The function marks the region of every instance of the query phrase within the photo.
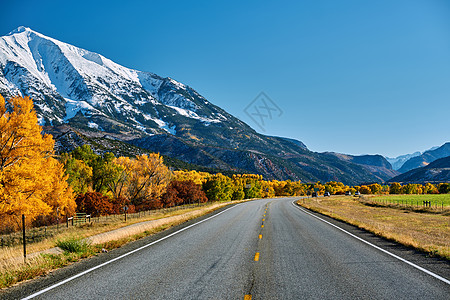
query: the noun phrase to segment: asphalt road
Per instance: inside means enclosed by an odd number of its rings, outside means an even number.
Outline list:
[[[39,286],[28,287],[27,294],[39,293],[34,299],[450,299],[450,284],[444,281],[450,279],[450,270],[448,262],[431,259],[347,225],[332,221],[340,227],[416,264],[445,278],[441,280],[365,243],[335,227],[294,206],[291,199],[265,199],[239,204],[197,224],[184,227],[181,232],[174,231],[159,241],[140,241],[142,248],[133,248],[135,252],[125,256],[111,254],[111,260],[106,260],[105,264],[92,271],[85,268],[84,273],[73,279],[70,275],[65,283],[41,280]],[[45,292],[38,292],[44,288],[50,288]]]

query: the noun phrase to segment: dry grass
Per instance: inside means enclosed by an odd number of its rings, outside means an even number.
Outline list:
[[[4,288],[12,285],[18,282],[43,275],[57,268],[64,266],[80,259],[94,255],[104,249],[113,249],[121,246],[127,243],[158,232],[211,212],[225,206],[230,204],[230,202],[221,202],[208,204],[203,206],[180,210],[165,212],[161,211],[139,219],[130,219],[126,222],[120,221],[105,224],[99,223],[93,223],[72,227],[62,232],[40,242],[34,243],[27,246],[27,260],[24,264],[23,257],[23,249],[21,245],[10,247],[4,247],[0,249],[0,288]],[[87,239],[92,246],[89,250],[82,253],[63,253],[60,249],[55,247],[58,241],[69,240],[74,238],[79,239]],[[237,203],[242,201],[235,201],[232,203]]]
[[[321,213],[367,230],[384,237],[429,253],[435,255],[450,259],[450,217],[445,211],[439,214],[437,213],[417,212],[406,209],[378,206],[366,205],[370,203],[360,202],[358,198],[343,196],[336,196],[328,198],[308,198],[297,201],[300,205],[307,208]]]

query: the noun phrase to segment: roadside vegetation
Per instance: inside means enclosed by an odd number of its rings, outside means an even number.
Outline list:
[[[430,256],[439,256],[450,260],[450,210],[448,206],[443,209],[439,208],[431,208],[420,206],[416,208],[414,201],[429,201],[427,199],[434,199],[427,195],[416,195],[412,197],[409,195],[395,195],[394,200],[411,201],[411,205],[394,204],[392,201],[392,196],[374,196],[370,197],[339,196],[301,199],[297,203],[302,206],[309,209],[362,228],[375,234],[400,243],[420,250],[429,253]],[[440,200],[448,201],[448,194]],[[384,197],[386,202],[381,201]]]

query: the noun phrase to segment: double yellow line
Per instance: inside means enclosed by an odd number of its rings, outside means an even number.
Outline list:
[[[265,209],[264,214],[262,220],[261,228],[264,228],[265,217],[266,217],[268,205],[267,203],[265,206]],[[258,252],[256,252],[254,257],[254,261],[259,261],[260,253]],[[258,237],[261,241],[262,237],[262,233],[260,233]]]

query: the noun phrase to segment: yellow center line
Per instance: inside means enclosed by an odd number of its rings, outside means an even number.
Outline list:
[[[259,257],[260,253],[258,252],[256,252],[254,259],[254,261],[259,261]]]
[[[248,294],[244,296],[244,300],[251,300],[252,298],[252,296]]]
[[[265,225],[261,225],[261,228],[265,227],[263,226]]]
[[[262,219],[263,223],[265,220],[266,219]]]
[[[260,234],[259,237],[259,239],[262,239],[262,234]]]

